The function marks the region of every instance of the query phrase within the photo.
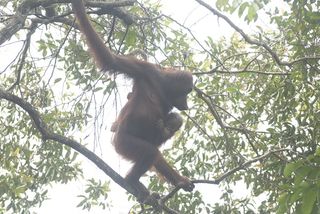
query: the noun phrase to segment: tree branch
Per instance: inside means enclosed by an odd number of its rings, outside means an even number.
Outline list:
[[[46,124],[41,117],[39,112],[29,103],[23,99],[1,88],[0,89],[0,100],[4,99],[17,105],[27,112],[33,121],[35,126],[41,135],[44,140],[52,140],[70,147],[78,152],[84,156],[92,162],[107,175],[115,182],[119,185],[137,198],[138,198],[138,192],[132,187],[115,171],[99,157],[96,154],[89,150],[78,142],[72,139],[59,134],[53,132],[48,128]],[[170,214],[178,214],[178,212],[170,208],[165,205],[165,201],[161,199],[157,199],[154,201],[146,202],[146,204],[151,205],[155,209],[160,209]]]
[[[204,75],[217,73],[226,74],[234,75],[246,73],[251,73],[256,74],[263,75],[284,76],[289,76],[290,74],[291,73],[274,72],[265,72],[254,70],[243,70],[243,69],[235,71],[229,71],[214,69],[213,69],[209,71],[199,72],[193,72],[193,75]]]
[[[224,20],[234,29],[243,37],[246,42],[262,47],[269,52],[272,57],[278,65],[283,66],[291,66],[296,63],[303,61],[310,60],[320,60],[320,56],[314,56],[304,57],[294,60],[290,62],[282,61],[277,54],[277,53],[272,50],[266,43],[260,42],[251,38],[240,28],[235,24],[226,16],[217,10],[212,7],[208,4],[201,0],[194,0],[196,1],[201,5],[208,9],[210,11],[215,15],[223,19]]]
[[[224,129],[228,129],[236,131],[243,133],[246,137],[249,143],[256,155],[259,155],[259,153],[257,149],[251,140],[248,134],[254,132],[254,131],[249,130],[241,123],[239,123],[243,126],[241,128],[229,126],[224,123],[221,118],[218,112],[214,106],[213,104],[212,106],[211,100],[206,99],[204,96],[208,96],[206,94],[196,87],[194,87],[194,89],[197,93],[199,98],[203,100],[207,105],[209,109],[209,110],[216,120],[220,127]],[[230,113],[227,114],[231,115],[233,117]],[[237,120],[235,117],[233,118]]]
[[[31,37],[34,33],[37,27],[37,24],[33,23],[32,24],[28,33],[27,34],[26,39],[24,43],[23,51],[22,51],[20,59],[18,63],[20,63],[19,64],[15,72],[17,76],[16,79],[16,80],[13,84],[9,89],[10,90],[14,89],[14,87],[18,86],[20,82],[21,78],[21,75],[23,67],[24,66],[27,55],[27,52],[30,46],[31,41]]]
[[[135,0],[123,0],[125,1],[106,2],[98,1],[100,2],[94,1],[85,1],[85,5],[89,7],[106,8],[111,8],[128,6],[132,6],[135,2]],[[47,7],[56,4],[64,4],[71,3],[71,0],[40,0],[42,1],[36,0],[26,0],[21,3],[21,5],[25,8],[35,8],[40,6],[45,7]]]
[[[203,183],[214,184],[218,184],[222,181],[228,177],[241,170],[246,168],[252,164],[252,163],[260,161],[261,162],[262,160],[267,158],[280,152],[288,151],[290,149],[283,148],[281,149],[273,150],[266,153],[250,160],[234,168],[223,174],[216,179],[212,180],[195,180],[191,182],[196,183]]]
[[[16,12],[12,19],[0,30],[0,45],[11,38],[15,34],[24,27],[27,18],[31,11],[38,7],[49,7],[55,4],[64,4],[71,3],[71,0],[25,0],[17,7]],[[115,16],[121,19],[128,25],[132,24],[134,23],[134,19],[123,11],[118,7],[131,6],[135,3],[135,0],[124,0],[126,1],[108,2],[104,2],[86,1],[86,6],[91,7],[99,8],[99,10],[95,11],[95,14],[110,14]],[[64,19],[58,19],[58,21],[62,21],[69,24],[72,22],[68,22]],[[52,17],[44,17],[44,19],[52,19]]]
[[[271,155],[275,155],[278,157],[276,153],[287,151],[290,149],[288,149],[282,148],[284,149],[279,149],[270,151],[266,153],[263,155],[258,156],[228,171],[217,178],[213,180],[203,180],[199,179],[195,180],[192,180],[192,183],[197,184],[201,183],[208,184],[219,184],[219,183],[235,173],[248,167],[253,163],[258,161],[262,162],[262,160],[267,158],[271,156]],[[164,203],[171,198],[179,191],[180,187],[174,187],[176,188],[172,189],[170,193],[161,199],[162,203]]]
[[[13,103],[19,106],[29,114],[33,121],[35,126],[41,134],[42,138],[45,140],[52,140],[60,143],[70,147],[80,153],[91,161],[107,175],[115,182],[125,189],[130,193],[136,196],[138,195],[136,191],[116,172],[107,164],[99,157],[94,153],[76,141],[72,139],[58,134],[51,131],[41,117],[39,112],[29,103],[23,99],[12,94],[5,90],[0,88],[0,99],[4,99]]]
[[[0,45],[4,43],[4,42],[8,40],[15,34],[24,27],[25,19],[26,21],[27,16],[22,14],[20,10],[19,12],[19,7],[16,13],[13,17],[0,31]]]
[[[217,178],[213,180],[192,180],[192,183],[197,184],[197,183],[214,184],[218,184],[222,181],[226,179],[228,177],[239,171],[244,169],[250,166],[252,163],[260,161],[261,162],[262,160],[267,158],[271,156],[271,155],[275,155],[278,157],[276,153],[287,151],[290,149],[288,149],[282,148],[284,149],[279,149],[270,151],[266,153],[263,155],[258,156],[234,168],[223,174]],[[170,199],[180,188],[181,187],[175,187],[167,196],[162,199],[164,202]]]

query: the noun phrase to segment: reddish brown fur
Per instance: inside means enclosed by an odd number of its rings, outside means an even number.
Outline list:
[[[134,186],[139,193],[142,200],[146,198],[149,194],[148,190],[139,182],[139,178],[153,165],[169,182],[181,187],[187,191],[191,191],[195,187],[190,180],[177,173],[165,160],[159,150],[158,147],[168,139],[179,129],[182,123],[180,116],[174,113],[169,113],[174,106],[180,110],[184,110],[188,108],[187,103],[187,94],[191,92],[193,86],[191,73],[172,69],[162,69],[158,66],[147,62],[128,57],[113,54],[105,45],[93,28],[86,15],[84,6],[82,0],[72,0],[72,6],[82,32],[85,35],[87,43],[97,62],[101,68],[110,72],[117,72],[122,73],[130,77],[134,80],[132,92],[128,101],[121,111],[116,123],[115,135],[113,143],[117,152],[134,163],[132,168],[125,179]]]

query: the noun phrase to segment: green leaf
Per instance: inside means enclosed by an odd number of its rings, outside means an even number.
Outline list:
[[[57,83],[61,81],[63,79],[61,78],[56,78],[54,82],[55,83]]]
[[[216,3],[216,7],[219,9],[225,8],[227,6],[228,2],[228,0],[217,0]]]
[[[18,187],[15,189],[15,193],[18,197],[22,192],[23,194],[26,190],[27,186],[25,185],[23,185]]]
[[[296,189],[292,195],[290,197],[290,203],[292,203],[296,202],[301,199],[302,195],[302,191],[303,189],[301,188],[297,188],[299,189]]]
[[[320,24],[320,12],[307,12],[306,15],[306,21],[312,24]]]
[[[130,46],[135,46],[137,42],[136,39],[137,41],[137,35],[134,31],[130,30],[129,30],[126,37],[126,41],[129,47]]]
[[[305,214],[310,214],[312,212],[313,208],[314,205],[317,197],[318,188],[314,187],[316,186],[311,186],[304,192],[302,200],[302,213]]]
[[[256,21],[257,19],[257,12],[256,8],[252,5],[251,4],[248,8],[248,13],[246,17],[248,21],[249,22]]]
[[[102,87],[98,87],[94,89],[93,92],[95,92],[99,91],[103,89]]]
[[[296,162],[294,163],[289,163],[285,166],[284,171],[284,175],[285,177],[289,177],[297,168],[301,166],[301,163],[300,162]]]
[[[282,193],[278,198],[278,203],[279,205],[277,211],[278,214],[286,213],[286,212],[288,209],[287,203],[288,199],[288,194],[286,193]]]
[[[244,3],[240,5],[238,14],[240,18],[242,16],[244,11],[249,5],[249,3],[248,2],[244,2]]]
[[[309,173],[312,169],[310,167],[304,166],[302,168],[302,166],[297,169],[296,170],[296,175],[294,179],[294,184],[297,185],[303,185],[304,187],[305,183],[305,182],[302,181],[305,179],[305,178]]]

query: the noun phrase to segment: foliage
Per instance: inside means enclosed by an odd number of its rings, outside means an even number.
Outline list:
[[[227,14],[231,21],[240,17],[244,29],[248,25],[254,29],[254,34],[246,34],[251,40],[244,38],[239,31],[227,37],[216,39],[211,34],[203,41],[188,27],[165,15],[159,4],[145,1],[126,8],[125,13],[134,16],[136,23],[129,26],[110,15],[91,16],[95,26],[111,49],[120,54],[127,54],[138,49],[143,50],[148,56],[150,61],[163,65],[185,68],[192,71],[196,79],[196,89],[190,98],[191,109],[183,114],[186,122],[175,138],[173,144],[163,150],[167,158],[183,175],[196,179],[217,182],[221,191],[220,200],[213,203],[209,199],[213,193],[203,192],[200,188],[193,192],[175,194],[166,204],[169,208],[186,213],[318,213],[320,209],[320,151],[319,147],[320,131],[320,14],[320,2],[311,0],[290,0],[283,2],[279,6],[268,0],[261,1],[255,0],[217,0],[212,6]],[[4,50],[13,47],[6,61],[0,63],[0,87],[24,99],[37,109],[49,127],[57,133],[74,138],[85,145],[92,141],[100,143],[100,137],[110,125],[110,109],[125,100],[125,85],[130,88],[125,79],[105,75],[96,68],[79,33],[66,20],[73,20],[69,13],[70,7],[66,4],[56,4],[55,9],[62,19],[56,20],[46,16],[45,7],[39,7],[29,12],[25,28],[20,29],[13,38],[0,46]],[[28,213],[30,208],[39,206],[47,199],[51,184],[58,183],[67,184],[83,176],[81,163],[76,152],[57,142],[43,140],[27,113],[11,102],[0,99],[0,213]],[[86,177],[87,183],[85,192],[79,196],[79,208],[90,210],[94,205],[110,209],[109,182]],[[0,2],[1,28],[7,25],[23,1]],[[154,176],[149,176],[149,189],[165,195],[171,187]],[[238,196],[239,186],[248,193]],[[141,206],[133,206],[131,212],[140,211]],[[208,190],[215,184],[204,184]],[[217,17],[210,13],[213,21]],[[219,24],[227,26],[226,21]],[[202,7],[205,13],[209,11]],[[256,158],[254,162],[247,162]]]
[[[320,152],[318,148],[316,153],[308,156],[306,159],[302,159],[292,162],[288,163],[284,169],[284,175],[287,180],[287,182],[282,185],[283,192],[278,199],[279,203],[278,212],[280,213],[284,213],[292,207],[296,208],[295,212],[302,213],[317,213],[319,210],[320,183],[319,180],[320,173],[319,175],[320,157],[319,159]]]
[[[83,208],[81,209],[87,209],[88,211],[90,210],[92,206],[100,206],[104,209],[109,206],[106,202],[106,201],[108,197],[108,192],[110,191],[109,187],[109,183],[106,182],[102,184],[101,181],[98,182],[93,179],[89,179],[88,182],[87,187],[85,191],[86,195],[81,195],[77,196],[82,199],[80,203],[76,206],[81,207]]]

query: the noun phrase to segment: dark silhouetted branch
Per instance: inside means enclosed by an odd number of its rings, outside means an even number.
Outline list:
[[[5,90],[0,88],[0,99],[4,99],[17,105],[21,107],[25,111],[27,112],[32,119],[36,128],[40,132],[43,139],[46,140],[52,140],[68,146],[72,148],[83,155],[91,161],[106,174],[114,181],[129,192],[134,195],[136,195],[136,193],[131,186],[128,185],[124,179],[107,164],[99,157],[94,153],[76,141],[72,139],[58,134],[51,131],[50,129],[41,117],[39,112],[29,103],[23,99],[12,94]]]

